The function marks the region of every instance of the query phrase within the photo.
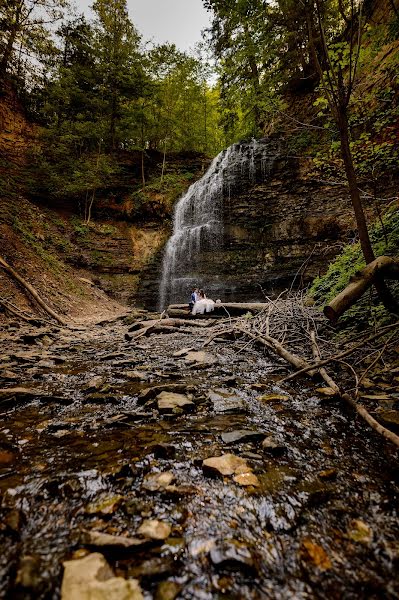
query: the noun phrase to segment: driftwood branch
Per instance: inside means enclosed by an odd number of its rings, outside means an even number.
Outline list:
[[[364,406],[358,403],[348,393],[343,393],[333,379],[328,374],[324,368],[319,369],[320,374],[331,389],[333,389],[335,393],[358,413],[375,431],[394,444],[399,448],[399,436],[393,432],[384,427],[377,421],[370,414]],[[311,336],[312,350],[316,362],[320,361],[320,356],[316,340],[316,336],[313,330],[310,335]]]
[[[336,355],[322,360],[318,363],[306,366],[284,378],[279,383],[283,383],[296,377],[303,374],[307,373],[311,370],[319,367],[324,366],[330,363],[341,359],[351,354],[366,344],[371,342],[381,337],[391,330],[399,328],[399,322],[386,327],[379,332],[370,336],[361,342],[357,344],[351,348]]]
[[[239,331],[263,345],[269,349],[273,350],[277,354],[298,369],[305,369],[308,374],[313,375],[317,372],[313,366],[303,359],[295,354],[289,351],[277,340],[268,335],[262,334],[259,332],[253,333],[250,331],[243,328],[238,328]]]
[[[39,295],[35,288],[24,279],[0,256],[0,266],[19,283],[34,299],[41,308],[54,319],[59,323],[63,325],[67,325],[67,321],[65,320],[49,307],[42,299]]]
[[[323,310],[326,317],[334,322],[347,310],[375,283],[382,279],[399,279],[399,262],[392,258],[385,256],[380,256],[352,277],[348,286],[329,303]]]

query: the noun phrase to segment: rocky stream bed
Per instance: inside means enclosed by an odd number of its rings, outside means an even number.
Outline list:
[[[31,328],[11,323],[2,335],[0,408],[1,412],[0,449],[1,520],[0,597],[20,599],[59,599],[67,560],[62,594],[63,600],[111,598],[171,600],[175,598],[203,600],[214,599],[399,598],[398,462],[395,451],[336,401],[316,395],[312,386],[302,379],[289,386],[279,386],[278,381],[288,370],[287,365],[256,346],[215,339],[203,352],[206,331],[154,335],[134,341],[124,339],[128,324],[122,319],[85,328]],[[76,584],[84,577],[92,577],[92,594],[78,595]]]

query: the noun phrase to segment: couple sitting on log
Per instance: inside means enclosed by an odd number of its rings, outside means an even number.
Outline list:
[[[192,315],[208,313],[214,310],[214,306],[215,304],[213,300],[207,298],[203,289],[193,288],[192,291],[189,304],[189,311],[191,311]]]

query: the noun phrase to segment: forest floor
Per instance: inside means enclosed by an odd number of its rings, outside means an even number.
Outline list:
[[[284,384],[278,382],[291,370],[284,361],[248,342],[216,338],[205,347],[206,329],[188,330],[130,340],[126,336],[131,318],[122,317],[97,324],[34,328],[11,320],[2,328],[0,463],[1,519],[0,596],[14,598],[59,598],[66,560],[72,559],[75,569],[61,595],[66,600],[73,598],[73,582],[90,576],[87,560],[99,561],[104,554],[116,575],[139,582],[130,598],[183,599],[333,599],[398,598],[399,530],[397,515],[399,484],[396,450],[359,420],[338,401],[315,392],[313,383],[300,379]],[[114,586],[126,585],[123,579],[113,579]],[[107,582],[94,582],[104,591]]]

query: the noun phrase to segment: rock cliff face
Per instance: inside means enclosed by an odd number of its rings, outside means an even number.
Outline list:
[[[227,301],[262,300],[263,294],[274,296],[292,285],[294,289],[307,284],[314,276],[324,271],[328,263],[346,242],[355,236],[355,223],[350,200],[345,186],[324,183],[311,176],[308,160],[284,155],[284,148],[274,141],[274,159],[268,163],[267,172],[258,164],[256,168],[255,183],[251,183],[245,170],[228,192],[224,192],[223,207],[223,232],[222,241],[218,249],[201,246],[201,267],[196,269],[197,284],[204,287],[209,296]],[[151,308],[157,307],[161,271],[162,251],[153,257],[150,268],[143,269],[138,295],[142,303]],[[366,211],[375,218],[371,207],[366,204]],[[241,144],[241,152],[245,152],[245,144]]]

